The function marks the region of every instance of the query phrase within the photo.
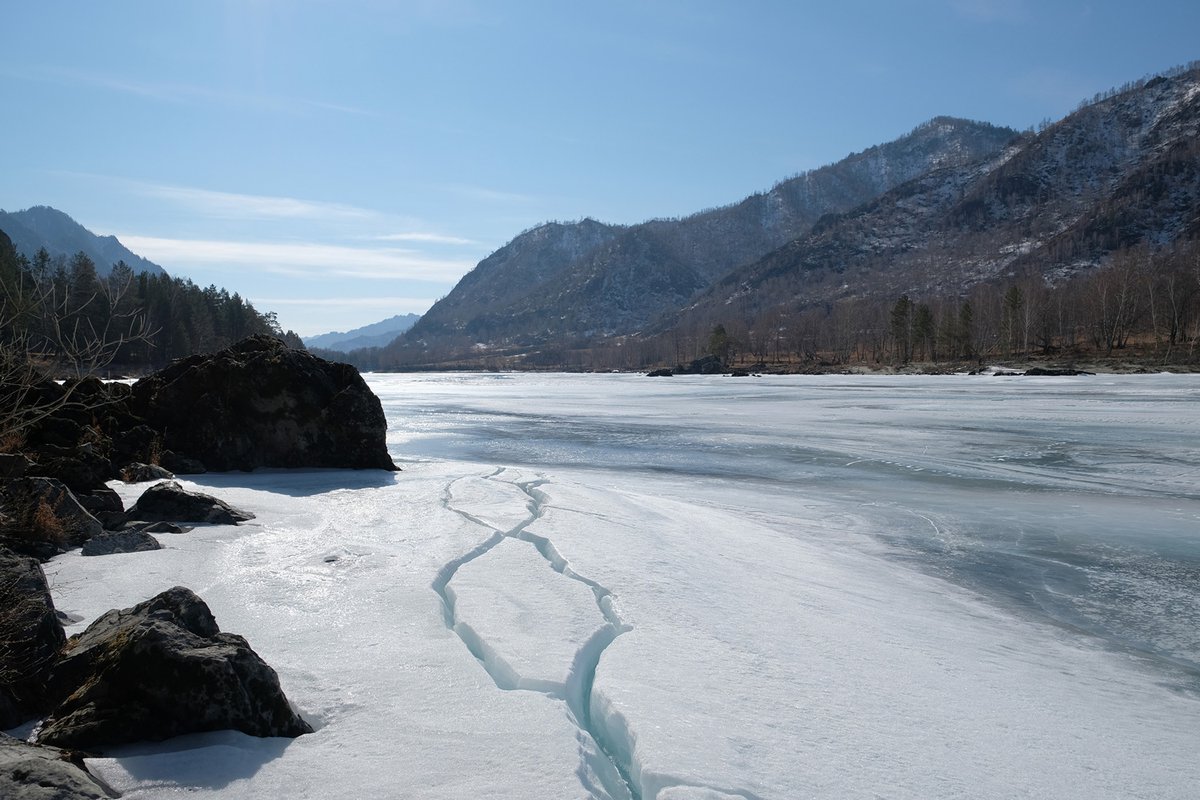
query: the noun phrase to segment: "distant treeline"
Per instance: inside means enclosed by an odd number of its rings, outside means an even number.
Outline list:
[[[0,334],[7,343],[20,338],[25,348],[52,362],[64,350],[78,351],[106,347],[105,366],[108,373],[137,372],[161,367],[176,358],[218,350],[248,335],[267,333],[286,339],[293,347],[304,347],[295,333],[281,331],[273,313],[260,313],[248,301],[213,285],[203,289],[186,279],[135,272],[123,262],[118,262],[103,276],[86,253],[54,258],[43,248],[30,259],[16,252],[7,236],[0,232]]]
[[[809,306],[800,298],[791,306],[759,311],[752,302],[727,304],[718,311],[678,323],[664,321],[657,332],[600,340],[578,339],[494,346],[484,349],[465,338],[428,344],[402,337],[389,346],[329,355],[367,370],[498,369],[634,370],[683,364],[705,355],[717,355],[730,366],[752,366],[789,371],[823,370],[859,365],[949,364],[1027,358],[1070,360],[1119,359],[1148,366],[1200,365],[1200,243],[1194,240],[1158,250],[1143,246],[1116,251],[1106,264],[1051,283],[1033,264],[1003,281],[978,284],[965,296],[903,294],[886,300],[862,298]]]

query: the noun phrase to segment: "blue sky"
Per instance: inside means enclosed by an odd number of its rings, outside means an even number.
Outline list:
[[[236,290],[304,336],[366,324],[398,313],[423,311],[487,254],[539,222],[592,217],[617,224],[680,215],[735,201],[787,177],[903,134],[934,115],[947,114],[1023,128],[1063,116],[1094,93],[1200,57],[1200,3],[947,0],[804,2],[627,1],[325,0],[110,0],[104,3],[41,1],[6,4],[1,62],[0,209],[52,204],[97,233],[113,235],[174,274]]]

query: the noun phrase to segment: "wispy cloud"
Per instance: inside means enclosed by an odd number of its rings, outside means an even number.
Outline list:
[[[184,205],[197,212],[215,216],[242,219],[246,218],[305,219],[383,219],[385,215],[376,211],[345,204],[306,200],[282,196],[256,195],[217,191],[188,187],[130,181],[131,185],[142,194],[175,202]]]
[[[409,232],[403,233],[389,234],[371,237],[375,241],[404,242],[458,245],[474,245],[479,243],[473,240],[459,237],[423,232]]]
[[[169,268],[177,264],[227,265],[298,277],[321,277],[340,276],[379,280],[419,280],[452,284],[474,266],[470,261],[430,258],[410,251],[387,248],[359,248],[313,243],[288,243],[164,238],[133,235],[119,235],[120,240],[133,250]]]
[[[347,104],[319,100],[255,93],[183,83],[145,80],[132,80],[100,72],[74,70],[56,67],[24,72],[13,76],[66,84],[80,84],[166,103],[179,104],[198,103],[231,106],[278,113],[301,114],[316,111],[330,111],[338,113],[365,116],[378,116],[377,112]]]

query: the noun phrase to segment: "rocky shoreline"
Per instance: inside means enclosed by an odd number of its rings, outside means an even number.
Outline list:
[[[184,533],[196,524],[236,525],[255,516],[208,495],[187,491],[173,480],[175,473],[305,467],[397,470],[386,450],[386,424],[380,403],[353,368],[291,349],[272,337],[255,336],[215,354],[184,359],[132,385],[86,380],[62,386],[48,382],[32,388],[30,401],[55,410],[27,428],[20,444],[0,456],[0,730],[38,720],[28,743],[6,736],[0,739],[0,796],[9,797],[105,798],[116,794],[86,771],[79,749],[100,752],[106,747],[141,740],[160,740],[190,732],[232,729],[256,736],[300,736],[313,730],[290,706],[273,671],[240,636],[221,631],[205,602],[185,587],[175,587],[131,608],[108,611],[81,633],[67,639],[40,563],[76,547],[89,556],[158,549],[155,533]],[[128,510],[106,482],[119,479],[131,483],[155,481]]]

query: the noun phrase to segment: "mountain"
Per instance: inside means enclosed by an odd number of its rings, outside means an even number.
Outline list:
[[[1033,272],[1055,282],[1100,265],[1115,250],[1141,244],[1162,247],[1200,236],[1200,70],[1192,67],[1133,84],[1087,105],[1036,135],[1023,135],[998,154],[970,164],[934,170],[844,214],[827,218],[805,235],[722,278],[684,310],[657,323],[658,331],[720,317],[733,302],[749,318],[775,309],[783,313],[847,298],[960,295],[973,285]]]
[[[930,170],[956,168],[996,154],[1017,134],[1011,129],[941,116],[896,140],[850,156],[835,164],[799,175],[730,206],[704,211],[682,219],[662,219],[629,226],[608,225],[589,219],[571,223],[549,223],[525,232],[485,259],[415,325],[393,349],[471,348],[477,345],[531,345],[556,340],[635,332],[663,313],[678,308],[726,274],[807,233],[821,218],[850,210]]]
[[[164,274],[163,268],[131,252],[113,236],[97,236],[64,213],[48,206],[35,206],[25,210],[16,212],[0,211],[0,229],[7,233],[17,250],[31,260],[39,248],[45,248],[52,257],[70,257],[81,251],[91,258],[100,274],[105,275],[117,261],[123,261],[136,273]]]
[[[304,338],[304,344],[309,347],[345,352],[368,347],[380,347],[389,343],[399,335],[413,326],[421,317],[417,314],[395,315],[388,319],[344,332],[332,332]]]

